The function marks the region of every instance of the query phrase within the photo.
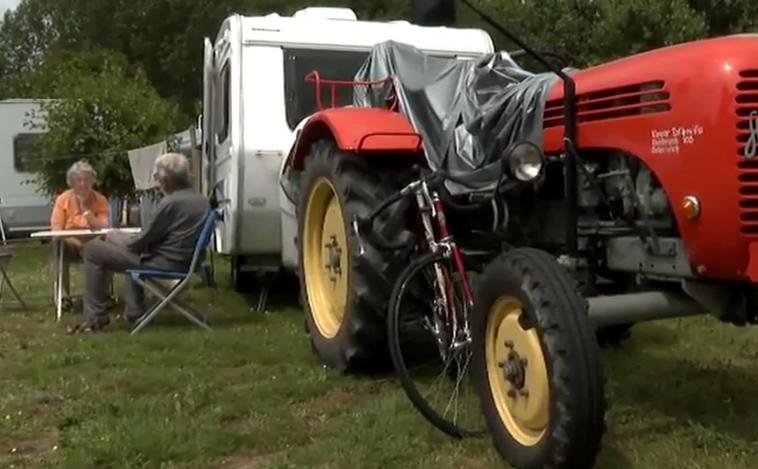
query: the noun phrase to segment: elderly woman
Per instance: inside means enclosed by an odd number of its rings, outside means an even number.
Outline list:
[[[97,229],[109,227],[109,205],[107,199],[100,193],[93,189],[97,174],[89,163],[83,160],[73,164],[67,171],[66,178],[69,188],[57,197],[53,208],[50,222],[52,230]],[[88,239],[71,237],[60,243],[60,248],[64,249],[63,281],[64,297],[69,304],[69,262],[81,259],[80,253],[81,249]],[[57,273],[57,266],[58,252],[56,248],[51,251],[51,268],[54,274]]]

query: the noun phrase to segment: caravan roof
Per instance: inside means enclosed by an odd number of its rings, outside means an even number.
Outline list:
[[[352,10],[343,8],[317,8],[311,7],[299,11],[291,17],[286,17],[276,14],[254,17],[245,17],[237,15],[227,20],[239,21],[241,29],[241,39],[244,44],[277,44],[293,46],[322,47],[331,49],[338,48],[349,50],[366,50],[378,43],[390,40],[408,43],[429,53],[439,52],[448,54],[452,51],[461,56],[474,56],[495,51],[491,37],[483,30],[420,26],[404,21],[379,22],[358,20]]]

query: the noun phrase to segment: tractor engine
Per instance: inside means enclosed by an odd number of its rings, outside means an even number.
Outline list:
[[[675,230],[675,225],[667,195],[661,184],[647,167],[634,157],[620,153],[600,155],[585,162],[584,171],[580,171],[578,201],[580,230],[597,230],[597,234],[618,235],[618,230],[625,228],[630,229],[632,224],[642,227],[648,226],[656,230],[671,231]]]

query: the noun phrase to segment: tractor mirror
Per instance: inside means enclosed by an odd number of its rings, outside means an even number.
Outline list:
[[[456,13],[455,0],[413,0],[413,23],[424,26],[451,26],[455,24],[456,18]]]

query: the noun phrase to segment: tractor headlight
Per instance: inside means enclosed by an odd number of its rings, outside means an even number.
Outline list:
[[[519,142],[513,145],[508,153],[507,162],[510,174],[517,179],[524,182],[529,182],[534,180],[540,176],[544,163],[544,155],[540,148],[531,142]]]

